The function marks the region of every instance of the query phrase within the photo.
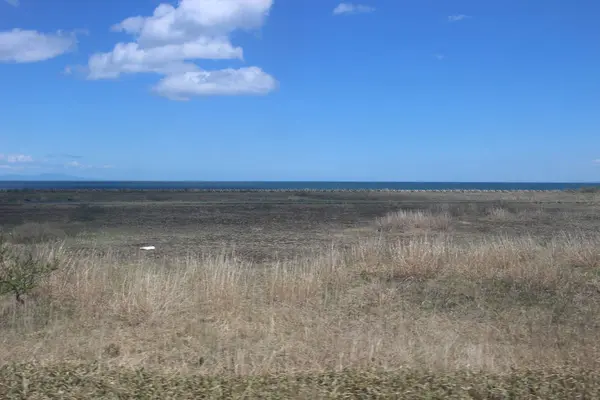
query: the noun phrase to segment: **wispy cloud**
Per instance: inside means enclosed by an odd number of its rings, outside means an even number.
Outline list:
[[[70,168],[86,168],[87,166],[80,163],[81,162],[75,161],[71,161],[66,163],[65,162],[65,167]]]
[[[53,153],[49,154],[45,157],[52,159],[80,159],[84,157],[80,155],[78,155],[64,153]]]
[[[11,164],[18,163],[29,163],[33,162],[33,157],[29,155],[21,154],[0,154],[0,161],[3,161]]]
[[[346,3],[341,3],[333,9],[333,15],[338,15],[366,13],[370,13],[376,10],[374,7],[369,6],[360,4]]]
[[[454,14],[456,15],[451,15],[447,17],[448,21],[451,22],[457,22],[462,21],[473,17],[463,14]]]
[[[7,162],[12,163],[26,163],[33,162],[33,158],[31,156],[27,155],[19,154],[21,155],[9,155],[7,158]]]
[[[36,158],[30,155],[24,154],[10,154],[0,153],[0,170],[11,170],[18,171],[27,170],[38,170],[50,172],[60,172],[66,170],[99,170],[113,168],[113,166],[108,164],[98,165],[85,163],[78,160],[83,157],[71,154],[50,154],[41,158]]]
[[[15,165],[0,164],[0,170],[4,170],[15,171],[23,170],[24,168],[23,166]]]
[[[71,169],[109,169],[114,168],[114,166],[107,164],[99,166],[81,163],[81,162],[73,160],[64,164],[64,167]]]
[[[445,59],[446,58],[444,54],[438,53],[433,55],[435,56],[434,57],[438,60],[440,61]]]
[[[30,168],[34,165],[32,156],[23,154],[6,154],[0,153],[0,170],[9,171],[20,171],[25,169]]]
[[[600,158],[596,159],[592,161],[593,164],[600,165]]]
[[[5,0],[8,4],[14,6],[14,7],[18,7],[20,4],[20,0]]]

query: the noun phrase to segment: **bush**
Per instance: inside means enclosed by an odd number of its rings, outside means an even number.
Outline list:
[[[39,259],[35,257],[32,250],[25,252],[19,251],[11,247],[2,239],[0,239],[0,296],[8,294],[13,294],[17,302],[24,303],[22,296],[27,294],[34,289],[42,278],[58,268],[58,263],[56,259],[49,261]]]

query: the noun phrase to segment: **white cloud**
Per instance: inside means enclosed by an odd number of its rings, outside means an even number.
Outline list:
[[[374,12],[376,8],[360,4],[345,3],[341,3],[333,10],[333,14],[336,15],[348,14],[367,13]]]
[[[187,100],[192,96],[229,95],[247,95],[251,94],[258,95],[268,93],[276,88],[277,84],[274,78],[267,74],[257,67],[249,67],[238,69],[227,69],[216,71],[196,71],[170,75],[161,80],[154,89],[157,93],[175,100]]]
[[[445,55],[443,54],[437,53],[439,54],[434,54],[434,56],[437,60],[441,61],[445,59]]]
[[[0,32],[0,62],[9,62],[24,63],[42,61],[53,58],[70,51],[75,48],[77,41],[75,35],[71,33],[64,33],[60,31],[53,33],[42,33],[32,30],[22,30],[17,28],[10,31]]]
[[[8,163],[26,163],[33,162],[33,157],[29,155],[19,154],[0,154],[0,161],[4,161]]]
[[[598,159],[596,159],[591,162],[598,165],[600,165],[600,158]]]
[[[448,21],[451,22],[458,22],[472,17],[462,14],[458,14],[456,15],[452,15],[447,17]]]
[[[268,14],[274,0],[181,0],[176,8],[169,4],[160,4],[155,10],[152,16],[148,17],[139,16],[128,18],[111,28],[116,31],[122,30],[130,34],[137,35],[139,44],[145,45],[171,43],[183,43],[201,37],[212,37],[225,36],[238,29],[251,29],[261,27]]]
[[[88,61],[88,79],[106,79],[117,78],[123,74],[150,73],[166,75],[154,88],[155,92],[173,99],[182,99],[197,95],[227,95],[267,93],[275,88],[275,79],[257,67],[208,71],[202,69],[194,62],[198,60],[244,60],[243,48],[232,45],[230,35],[237,30],[248,30],[261,27],[269,13],[274,0],[180,0],[177,7],[167,4],[160,4],[154,11],[152,15],[147,17],[139,16],[130,17],[110,28],[116,32],[123,32],[134,36],[135,42],[117,43],[111,52],[93,54]]]
[[[225,37],[215,39],[202,37],[180,44],[168,44],[156,47],[143,48],[137,43],[118,43],[112,52],[106,53],[98,53],[91,56],[89,61],[90,79],[117,78],[123,73],[129,73],[152,72],[165,74],[185,72],[198,69],[195,64],[183,62],[184,60],[197,59],[243,59],[243,51],[240,47],[234,48]]]
[[[18,7],[20,4],[20,0],[5,0],[7,3],[15,7]]]

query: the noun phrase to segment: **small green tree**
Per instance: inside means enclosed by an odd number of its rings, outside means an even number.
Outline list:
[[[22,296],[27,294],[33,290],[42,278],[54,271],[58,268],[58,261],[55,257],[51,260],[43,260],[35,257],[31,249],[25,252],[16,250],[10,247],[0,235],[0,296],[8,294],[14,294],[16,301],[23,304],[24,300]]]

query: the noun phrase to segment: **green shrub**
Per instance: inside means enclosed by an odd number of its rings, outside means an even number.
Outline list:
[[[13,294],[17,302],[24,303],[22,296],[27,294],[36,287],[40,280],[58,268],[58,262],[55,258],[49,261],[35,257],[32,250],[22,251],[12,248],[2,239],[0,239],[0,296],[9,294]]]

